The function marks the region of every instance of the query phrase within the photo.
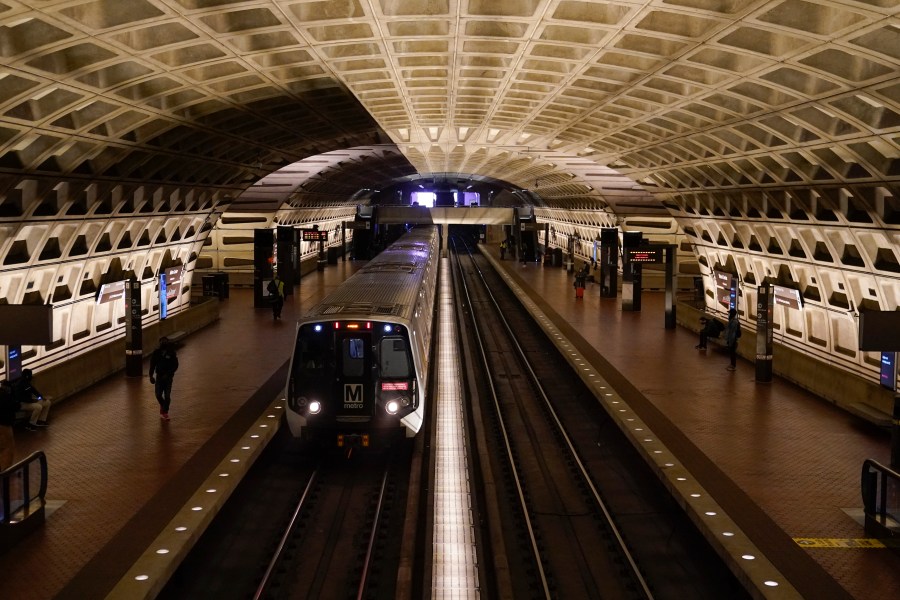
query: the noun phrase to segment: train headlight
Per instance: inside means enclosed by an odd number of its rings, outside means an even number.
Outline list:
[[[394,415],[398,412],[400,407],[400,403],[395,400],[391,400],[386,403],[385,408],[389,414]]]
[[[308,408],[310,414],[317,414],[321,411],[322,407],[321,402],[317,401],[318,400],[314,400],[309,402]]]

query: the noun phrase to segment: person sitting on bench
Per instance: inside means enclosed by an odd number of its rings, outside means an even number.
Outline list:
[[[697,349],[707,349],[707,338],[718,338],[719,336],[725,328],[721,322],[713,318],[701,317],[700,321],[702,326],[699,335],[699,344],[694,347]]]
[[[50,410],[51,404],[50,400],[44,398],[40,392],[35,388],[32,382],[33,375],[31,369],[23,369],[21,377],[13,382],[13,394],[21,409],[32,412],[28,423],[25,428],[32,431],[40,427],[48,427],[48,415]]]

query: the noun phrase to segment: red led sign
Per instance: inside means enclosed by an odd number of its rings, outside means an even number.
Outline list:
[[[302,241],[321,241],[323,242],[328,240],[328,231],[324,231],[308,229],[301,229]]]
[[[663,262],[662,257],[662,253],[660,249],[634,248],[627,248],[626,250],[629,262],[638,263],[658,263]]]

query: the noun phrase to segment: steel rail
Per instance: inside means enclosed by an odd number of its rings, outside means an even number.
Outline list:
[[[372,530],[369,537],[369,541],[365,557],[361,576],[357,594],[357,600],[363,600],[368,580],[369,568],[373,557],[376,537],[378,532],[378,528],[384,503],[385,492],[391,465],[387,465],[384,472],[381,483],[378,500],[373,520]]]
[[[280,562],[284,554],[287,544],[297,525],[301,513],[315,481],[318,473],[318,469],[312,473],[312,474],[296,507],[289,523],[284,533],[261,581],[253,597],[253,600],[261,600],[268,590],[272,577],[277,566]]]
[[[498,417],[498,423],[503,440],[510,469],[516,488],[519,502],[530,542],[533,556],[545,598],[553,598],[541,558],[541,554],[525,498],[522,481],[515,463],[510,437],[505,423],[503,419],[497,391],[492,378],[488,377],[487,382],[490,388],[491,397]],[[474,311],[470,311],[472,315],[472,323],[475,333],[475,337],[483,365],[489,372],[489,364],[480,329],[474,315]],[[472,303],[468,287],[461,272],[462,268],[457,252],[457,265],[460,271],[460,279],[463,293],[468,304],[471,308]],[[454,250],[456,250],[456,244],[454,240]]]
[[[477,264],[470,250],[469,255],[475,270],[478,274],[504,326],[531,378],[556,426],[577,466],[579,471],[590,490],[594,500],[604,516],[607,524],[614,536],[620,549],[645,597],[652,600],[653,595],[649,587],[617,526],[615,524],[611,513],[602,498],[575,447],[565,429],[546,392],[533,369],[531,364],[503,313],[500,309],[499,304],[488,286],[483,273]]]

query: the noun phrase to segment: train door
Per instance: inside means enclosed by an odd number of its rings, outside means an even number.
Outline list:
[[[372,374],[372,336],[370,331],[360,330],[344,330],[337,334],[337,347],[339,348],[338,373],[336,394],[339,399],[337,414],[338,420],[360,421],[374,416],[375,404],[374,381]]]

